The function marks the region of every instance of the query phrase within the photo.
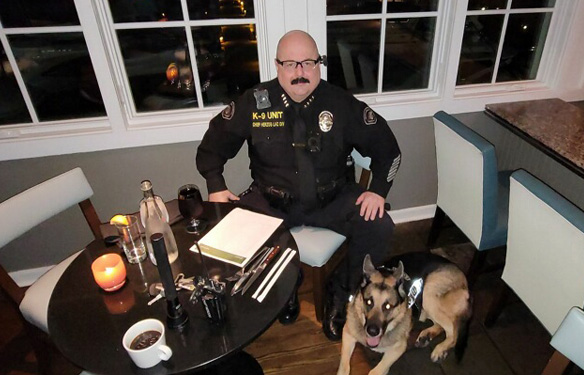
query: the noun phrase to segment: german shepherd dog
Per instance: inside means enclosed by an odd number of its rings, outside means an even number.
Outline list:
[[[341,360],[337,375],[348,375],[350,371],[350,359],[356,343],[383,354],[380,363],[370,371],[368,375],[385,375],[393,364],[406,350],[409,336],[413,326],[414,314],[412,310],[418,309],[420,321],[431,320],[434,324],[420,333],[415,343],[415,347],[424,347],[444,330],[446,338],[433,349],[431,356],[432,362],[439,362],[446,358],[449,350],[455,346],[456,359],[460,360],[465,349],[468,335],[468,326],[471,314],[471,299],[465,275],[457,266],[440,256],[425,252],[407,254],[393,258],[384,266],[375,268],[371,261],[370,256],[366,255],[363,265],[363,281],[347,306],[347,318],[342,335]]]

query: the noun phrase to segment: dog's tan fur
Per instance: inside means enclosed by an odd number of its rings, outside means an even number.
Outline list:
[[[342,335],[341,360],[337,375],[348,375],[350,371],[350,358],[357,342],[369,348],[367,344],[368,335],[366,325],[375,324],[382,326],[387,324],[376,347],[370,349],[384,354],[379,364],[370,371],[368,375],[385,375],[396,360],[406,351],[408,338],[413,327],[412,310],[407,307],[407,301],[401,301],[396,286],[405,275],[402,263],[391,275],[384,277],[372,264],[370,258],[366,256],[363,267],[364,274],[370,282],[357,293],[347,307],[347,318]],[[447,264],[428,274],[424,282],[422,310],[420,316],[420,321],[430,319],[434,324],[420,333],[416,341],[417,348],[427,346],[431,340],[444,330],[447,338],[434,348],[431,355],[432,361],[438,362],[446,358],[448,351],[456,345],[460,328],[470,319],[471,309],[470,296],[465,275],[454,264]],[[366,308],[369,302],[371,309]]]

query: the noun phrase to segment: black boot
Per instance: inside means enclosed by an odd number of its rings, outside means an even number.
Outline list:
[[[290,324],[296,321],[299,315],[300,307],[298,297],[298,287],[302,284],[303,278],[303,273],[302,269],[299,269],[298,279],[292,296],[278,317],[279,322],[284,325]]]
[[[327,292],[327,299],[325,303],[324,315],[322,324],[324,333],[327,338],[332,341],[339,341],[342,337],[342,332],[346,319],[346,299],[340,298],[331,292]]]

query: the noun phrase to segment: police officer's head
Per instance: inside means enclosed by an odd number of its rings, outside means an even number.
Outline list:
[[[309,96],[319,84],[321,75],[320,68],[320,58],[317,46],[313,38],[308,34],[303,31],[295,30],[287,33],[281,38],[278,44],[276,56],[276,62],[278,80],[280,84],[293,101],[301,102]]]

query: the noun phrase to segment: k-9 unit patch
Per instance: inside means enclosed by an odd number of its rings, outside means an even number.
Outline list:
[[[372,125],[377,123],[377,117],[375,113],[370,107],[366,107],[363,112],[363,116],[364,122],[366,125]]]
[[[233,117],[235,110],[235,103],[232,101],[221,113],[223,119],[227,120],[231,120],[232,116]]]
[[[332,129],[333,123],[333,116],[331,112],[327,111],[322,111],[319,115],[319,127],[322,132],[328,132]]]

